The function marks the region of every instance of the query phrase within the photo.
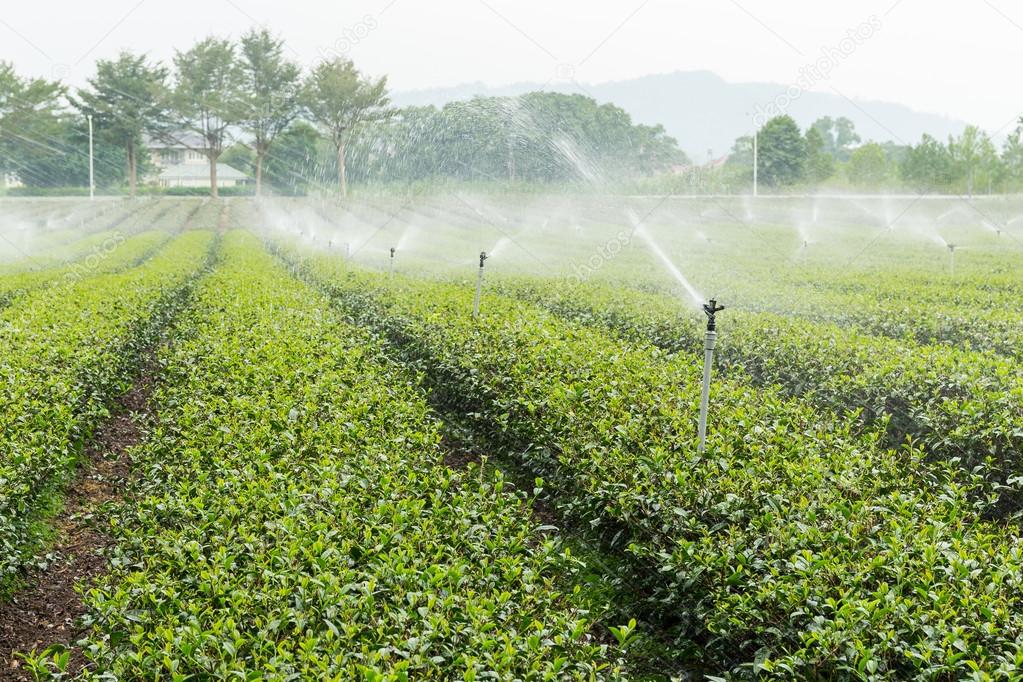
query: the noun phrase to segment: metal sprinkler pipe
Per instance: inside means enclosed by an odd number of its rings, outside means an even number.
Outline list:
[[[396,249],[395,247],[390,247],[390,258],[389,273],[389,277],[392,277],[394,272],[394,261]]]
[[[949,244],[947,245],[950,255],[950,274],[953,278],[955,275],[955,251],[957,247],[955,244]]]
[[[479,265],[473,310],[473,319],[477,318],[479,314],[485,261],[488,257],[485,251],[481,251],[479,257]]]
[[[726,308],[718,305],[716,299],[710,299],[708,303],[703,305],[703,309],[708,319],[705,338],[705,351],[702,389],[698,430],[699,443],[698,452],[702,454],[705,450],[709,404],[710,386],[714,352],[716,344],[716,314]]]

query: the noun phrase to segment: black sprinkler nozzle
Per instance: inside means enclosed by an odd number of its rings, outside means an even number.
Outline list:
[[[479,266],[482,268],[484,267],[484,263],[488,256],[485,251],[481,251],[480,254]]]
[[[716,314],[726,308],[722,305],[718,305],[716,299],[710,299],[708,303],[703,305],[703,310],[708,318],[707,331],[716,331]]]
[[[395,247],[391,247],[390,250],[390,257],[393,258],[394,258],[396,252],[396,248]]]

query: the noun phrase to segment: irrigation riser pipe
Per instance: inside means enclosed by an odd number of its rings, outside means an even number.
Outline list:
[[[705,451],[709,406],[709,400],[714,351],[716,346],[716,313],[724,309],[724,306],[719,306],[714,298],[702,307],[708,318],[705,340],[705,349],[701,398],[698,428],[698,436],[699,440],[698,451],[701,455]]]
[[[486,252],[481,252],[479,258],[479,265],[473,308],[473,319],[478,318],[480,309],[482,287],[485,261],[488,257]]]

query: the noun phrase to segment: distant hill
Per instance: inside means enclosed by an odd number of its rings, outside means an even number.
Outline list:
[[[728,152],[736,138],[751,131],[751,113],[773,101],[787,90],[787,85],[764,83],[730,83],[708,71],[693,71],[647,76],[629,80],[589,85],[520,83],[499,87],[489,87],[482,83],[470,83],[449,87],[395,93],[392,98],[397,105],[442,105],[448,102],[468,99],[476,95],[493,96],[513,96],[542,89],[560,92],[589,94],[600,102],[611,102],[627,110],[637,123],[662,124],[694,160],[701,161],[708,159],[708,150],[718,157]],[[960,133],[967,123],[938,115],[915,111],[904,105],[881,101],[859,100],[850,101],[833,93],[821,92],[804,92],[787,110],[804,129],[822,116],[845,116],[852,120],[863,139],[916,144],[924,132],[943,140],[949,135]]]

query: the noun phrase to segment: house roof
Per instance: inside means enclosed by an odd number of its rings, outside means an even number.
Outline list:
[[[148,149],[162,149],[185,150],[189,149],[200,150],[204,148],[204,139],[200,134],[189,131],[180,131],[178,132],[170,132],[164,135],[158,137],[154,136],[147,136],[144,141],[145,145]]]
[[[163,180],[208,179],[209,175],[209,168],[207,164],[177,164],[163,169],[158,176]],[[247,174],[227,165],[217,163],[217,175],[219,180],[242,180],[250,178]]]

